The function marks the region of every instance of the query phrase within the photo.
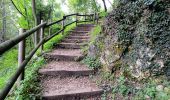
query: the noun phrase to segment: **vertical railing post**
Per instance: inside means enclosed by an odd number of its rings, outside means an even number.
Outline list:
[[[86,15],[87,15],[86,12],[84,18],[85,16],[85,25],[86,23],[86,18],[87,20]]]
[[[25,40],[23,40],[19,43],[18,54],[18,66],[20,66],[25,59]],[[21,82],[24,78],[24,73],[25,69],[21,74],[19,78],[18,79],[18,86],[20,84],[20,80]],[[20,28],[19,31],[19,35],[23,34],[24,33],[24,29]]]
[[[62,34],[64,34],[65,26],[65,21],[66,17],[64,15],[63,17],[62,26],[63,32],[62,30]]]
[[[78,24],[78,12],[76,15],[76,27]]]
[[[96,21],[98,25],[99,16],[99,13],[97,13],[96,17]]]
[[[95,25],[96,14],[95,12],[93,15],[93,21]]]
[[[41,27],[40,32],[40,41],[42,41],[44,37],[44,27]],[[41,53],[43,53],[43,43],[40,48]],[[43,20],[41,20],[41,25],[43,22]]]

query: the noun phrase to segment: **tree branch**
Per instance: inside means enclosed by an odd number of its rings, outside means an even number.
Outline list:
[[[17,8],[17,7],[13,1],[14,0],[11,0],[12,3],[19,13],[25,18],[27,17]]]

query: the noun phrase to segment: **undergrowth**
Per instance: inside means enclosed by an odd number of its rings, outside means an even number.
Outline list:
[[[87,66],[91,69],[99,69],[101,67],[101,63],[100,63],[99,59],[92,57],[87,56],[81,61],[84,63],[87,65],[89,65]]]
[[[66,27],[64,31],[64,33],[60,33],[44,44],[44,49],[45,51],[49,51],[52,50],[55,44],[61,42],[61,40],[65,38],[69,33],[69,31],[75,27],[76,26],[75,23],[71,25]]]
[[[11,73],[14,73],[15,69],[16,71],[17,66],[18,52],[19,51],[14,48],[12,48],[12,49],[8,51],[2,55],[0,57],[0,90],[3,88],[7,81],[11,76]]]
[[[15,86],[16,90],[14,90],[14,93],[7,98],[11,100],[17,99],[15,100],[31,100],[40,99],[41,97],[41,87],[39,83],[38,76],[38,69],[42,67],[42,65],[46,64],[45,63],[45,60],[42,58],[38,58],[31,60],[31,61],[27,66],[25,72],[25,77],[23,81],[21,81],[21,83],[20,87],[16,88]]]

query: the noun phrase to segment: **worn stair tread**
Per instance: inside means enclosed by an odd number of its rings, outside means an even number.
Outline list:
[[[68,36],[89,36],[89,34],[81,33],[73,33]]]
[[[43,98],[50,99],[63,99],[70,100],[65,98],[76,97],[74,96],[78,97],[91,96],[97,95],[95,96],[100,95],[101,95],[102,91],[103,93],[102,89],[98,88],[95,83],[94,83],[87,77],[78,77],[80,78],[72,77],[61,78],[51,77],[47,77],[42,79],[41,83],[43,87]]]
[[[72,43],[62,42],[58,44],[57,43],[56,48],[60,48],[71,49],[79,49],[83,46],[87,45],[87,43]]]
[[[87,43],[72,43],[62,42],[58,44],[63,45],[77,45],[82,46],[86,44]]]
[[[41,69],[39,71],[40,74],[51,75],[60,75],[64,76],[71,75],[88,75],[93,73],[94,71],[91,69],[90,69],[85,65],[79,62],[69,61],[58,61],[54,62],[55,61],[51,62]]]
[[[80,31],[74,30],[69,31],[72,33],[89,33],[89,31],[85,31],[79,30]]]
[[[97,25],[92,24],[81,24],[76,27],[93,27]]]
[[[70,43],[86,43],[90,40],[86,39],[67,39],[69,38],[65,39],[61,42]]]
[[[89,36],[69,36],[66,38],[73,39],[89,39],[91,37]]]
[[[45,54],[54,55],[60,55],[73,56],[82,56],[82,53],[80,49],[56,49],[54,50],[52,52],[48,53]]]

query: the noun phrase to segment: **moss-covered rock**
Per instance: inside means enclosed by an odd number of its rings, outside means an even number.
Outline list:
[[[106,68],[104,68],[112,72],[116,69],[118,60],[122,63],[117,65],[125,70],[124,65],[127,65],[126,69],[129,68],[131,76],[140,79],[154,75],[158,75],[162,74],[170,76],[170,9],[169,11],[170,5],[170,0],[119,0],[121,1],[120,5],[109,14],[106,18],[102,28],[102,32],[104,36],[102,41],[104,46],[101,52],[100,57],[101,61]]]

